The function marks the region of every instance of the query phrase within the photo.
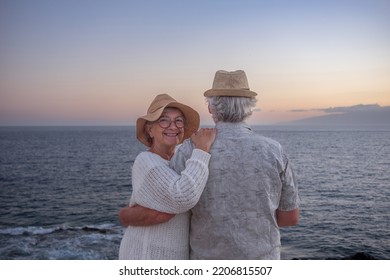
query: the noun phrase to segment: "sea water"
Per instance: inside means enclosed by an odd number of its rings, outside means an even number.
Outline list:
[[[137,154],[146,148],[135,139],[135,127],[1,127],[0,132],[0,259],[89,259],[93,260],[108,259],[117,259],[120,241],[124,230],[118,220],[118,209],[127,205],[131,194],[131,168]],[[390,130],[362,129],[347,130],[337,129],[311,129],[292,127],[275,127],[253,127],[254,132],[274,139],[280,142],[288,154],[295,171],[302,201],[299,226],[281,229],[283,259],[341,259],[363,251],[376,259],[390,259]]]

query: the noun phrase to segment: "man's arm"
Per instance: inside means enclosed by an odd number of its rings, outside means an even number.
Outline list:
[[[276,214],[277,222],[279,227],[285,227],[297,225],[299,220],[299,208],[297,208],[295,209],[290,211],[286,211],[276,210]]]
[[[170,214],[161,212],[148,208],[138,205],[134,205],[136,206],[122,208],[119,212],[119,218],[120,222],[124,227],[128,227],[129,225],[134,226],[147,226],[154,225],[166,222],[175,216],[174,214]]]
[[[282,151],[283,162],[282,166],[284,166],[283,172],[281,172],[282,191],[278,209],[276,211],[276,215],[277,223],[279,227],[285,227],[297,225],[299,220],[299,208],[300,200],[298,187],[296,183],[295,176],[290,162],[287,155]]]

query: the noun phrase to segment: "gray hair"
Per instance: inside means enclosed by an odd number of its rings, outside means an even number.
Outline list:
[[[225,122],[236,123],[241,122],[248,118],[253,113],[252,108],[256,106],[257,99],[254,97],[243,97],[221,96],[213,96],[211,97],[207,97],[206,100],[207,101],[214,121],[217,122]]]

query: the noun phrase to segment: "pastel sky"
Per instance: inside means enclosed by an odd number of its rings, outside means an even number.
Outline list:
[[[144,113],[156,94],[166,93],[200,111],[202,124],[212,124],[202,92],[211,87],[215,72],[220,69],[231,71],[241,69],[246,72],[251,90],[258,92],[258,106],[249,122],[255,124],[269,124],[324,114],[319,108],[344,107],[365,104],[390,105],[390,0],[328,0],[324,1],[304,0],[278,0],[274,1],[250,0],[231,1],[203,0],[126,0],[105,1],[85,0],[1,0],[0,5],[0,124],[105,124],[134,125],[136,118]]]

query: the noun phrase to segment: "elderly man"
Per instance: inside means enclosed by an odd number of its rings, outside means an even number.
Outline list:
[[[192,210],[190,236],[190,259],[280,259],[280,251],[281,245],[279,227],[297,225],[299,216],[299,195],[290,161],[279,143],[273,140],[254,133],[244,121],[252,114],[252,109],[256,104],[256,93],[250,90],[245,72],[241,70],[230,72],[220,70],[216,72],[212,88],[206,91],[204,95],[207,99],[209,110],[217,127],[217,137],[210,151],[209,176],[206,186],[197,204]],[[125,208],[120,211],[120,220],[123,225],[151,225],[166,221],[172,216],[167,213],[162,213],[139,206],[131,208]],[[184,170],[186,161],[190,157],[194,147],[191,141],[185,141],[178,149],[170,163],[171,167],[179,173]]]

